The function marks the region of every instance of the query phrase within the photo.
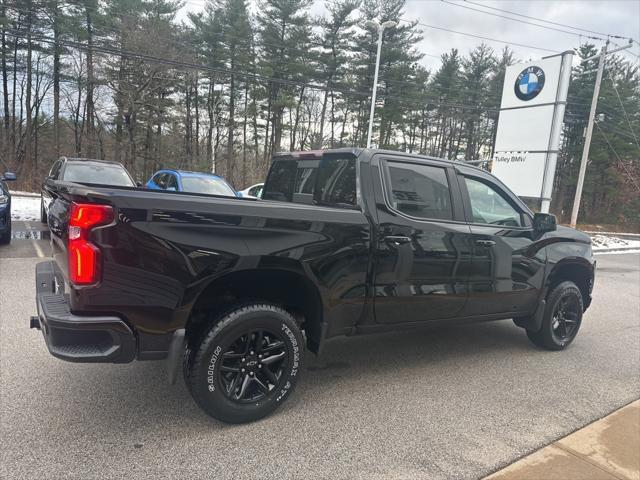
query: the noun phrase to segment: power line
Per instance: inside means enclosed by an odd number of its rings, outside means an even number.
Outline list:
[[[634,131],[630,120],[620,96],[614,80],[612,75],[610,71],[608,71],[608,75],[620,104],[623,111],[625,117],[629,126],[630,133],[633,135],[636,145],[640,152],[640,145]]]
[[[509,14],[542,22],[547,23],[554,25],[573,29],[598,35],[622,39],[629,39],[626,37],[590,30],[566,24],[551,21],[527,15],[494,7],[480,3],[469,0],[463,0],[467,3],[493,10]]]
[[[605,39],[598,37],[586,35],[566,30],[539,24],[502,15],[478,9],[461,4],[457,3],[447,0],[441,0],[441,2],[451,5],[482,13],[493,16],[526,24],[571,35],[588,38],[595,40],[605,41]]]
[[[428,24],[415,20],[409,20],[400,18],[399,21],[407,23],[415,23],[421,26],[433,29],[444,31],[451,33],[467,36],[474,38],[481,39],[487,41],[499,43],[507,45],[515,46],[554,53],[560,53],[562,52],[541,47],[518,43],[512,42],[507,42],[507,41],[464,32]]]
[[[599,122],[594,122],[600,133],[601,133],[609,147],[614,154],[625,171],[628,177],[635,186],[638,191],[640,191],[640,187],[636,181],[628,170],[626,166],[610,142],[608,138],[602,129],[599,125]]]

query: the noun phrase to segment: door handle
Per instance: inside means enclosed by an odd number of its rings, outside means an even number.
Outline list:
[[[484,240],[480,239],[482,240],[476,240],[476,244],[480,246],[486,247],[490,247],[494,246],[496,242],[492,240]]]
[[[406,236],[385,236],[384,239],[385,242],[397,245],[399,245],[411,242],[411,238],[410,238]]]

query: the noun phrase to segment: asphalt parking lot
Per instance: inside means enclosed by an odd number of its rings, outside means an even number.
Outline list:
[[[40,332],[28,329],[28,317],[35,313],[34,265],[48,254],[47,232],[39,224],[15,222],[13,243],[0,249],[0,477],[9,479],[110,478],[243,478],[418,479],[479,478],[587,424],[640,397],[640,254],[599,255],[594,300],[575,343],[566,351],[553,353],[535,349],[511,321],[332,340],[318,359],[308,354],[306,371],[293,397],[271,417],[250,425],[228,426],[210,419],[195,406],[182,382],[168,386],[163,363],[154,362],[113,365],[70,364],[49,356]]]

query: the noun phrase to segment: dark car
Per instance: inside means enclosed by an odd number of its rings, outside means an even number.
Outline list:
[[[66,182],[74,182],[126,187],[136,187],[136,183],[130,174],[121,163],[94,159],[61,157],[52,166],[42,186],[41,215],[41,223],[47,223],[47,216],[50,204],[54,198],[54,194],[52,189],[48,185],[50,181],[60,180]]]
[[[10,172],[6,172],[4,175],[0,174],[0,244],[8,244],[11,240],[11,196],[6,181],[16,181],[16,175]]]
[[[32,317],[32,327],[41,328],[51,354],[67,361],[124,363],[133,361],[166,359],[171,380],[181,365],[187,386],[198,405],[211,415],[226,422],[250,422],[271,413],[289,397],[304,369],[305,349],[320,353],[327,339],[338,336],[513,318],[536,346],[550,350],[564,350],[576,337],[585,310],[591,303],[595,266],[589,235],[556,224],[554,215],[532,213],[504,184],[487,172],[458,162],[382,150],[339,149],[326,151],[277,154],[273,159],[261,200],[111,187],[52,181],[50,187],[58,192],[51,210],[53,260],[36,265],[38,316]]]

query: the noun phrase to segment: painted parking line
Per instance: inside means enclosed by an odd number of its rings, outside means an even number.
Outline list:
[[[41,247],[38,242],[39,240],[36,238],[40,238],[41,235],[32,235],[31,240],[31,242],[38,257],[41,258],[45,258],[45,255]],[[33,233],[36,232],[41,233],[41,231],[34,229],[30,224],[26,224],[26,227],[28,231]]]

